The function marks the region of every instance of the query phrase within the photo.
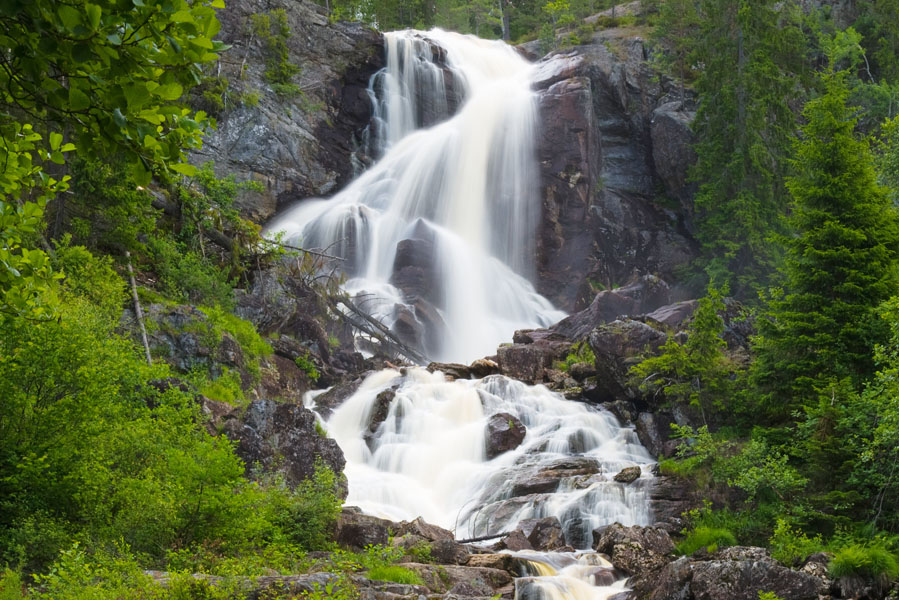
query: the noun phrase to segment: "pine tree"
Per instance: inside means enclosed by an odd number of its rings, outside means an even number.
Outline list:
[[[873,357],[876,344],[887,342],[889,332],[884,321],[876,316],[876,307],[897,292],[896,259],[899,252],[899,218],[884,189],[877,184],[868,142],[855,136],[856,115],[847,105],[848,91],[843,73],[831,71],[823,76],[825,95],[808,102],[803,113],[807,122],[795,144],[794,175],[787,184],[795,203],[791,223],[796,234],[786,239],[786,295],[771,303],[770,319],[761,319],[754,376],[772,417],[783,419],[798,407],[814,404],[819,393],[847,381],[856,388],[874,372]]]
[[[694,126],[699,142],[696,148],[698,158],[692,176],[701,185],[695,198],[699,237],[708,258],[703,266],[714,284],[728,283],[737,298],[753,298],[755,288],[766,281],[775,268],[778,258],[768,238],[773,233],[782,231],[787,202],[784,186],[785,160],[795,119],[788,102],[798,91],[791,73],[799,69],[794,64],[802,55],[802,39],[793,17],[786,6],[776,7],[774,0],[742,0],[734,2],[701,0],[699,15],[700,28],[691,60],[702,68],[696,86],[701,101]]]

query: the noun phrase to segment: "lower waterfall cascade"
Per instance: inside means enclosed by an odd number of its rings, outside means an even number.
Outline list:
[[[269,235],[282,231],[291,242],[341,256],[348,279],[344,289],[375,318],[392,327],[404,311],[422,322],[427,305],[433,308],[421,347],[432,360],[470,361],[491,354],[518,329],[547,326],[566,316],[534,290],[536,228],[540,205],[535,148],[536,112],[531,83],[534,67],[507,45],[438,30],[429,32],[403,31],[384,35],[388,65],[371,79],[373,118],[366,136],[367,151],[380,158],[333,198],[307,200],[282,213],[266,228]],[[591,549],[593,529],[607,524],[646,525],[651,522],[648,495],[653,460],[632,431],[607,411],[568,399],[540,385],[530,386],[498,374],[475,380],[449,381],[442,372],[406,367],[373,372],[331,413],[316,404],[320,391],[306,394],[306,406],[319,412],[329,436],[336,440],[346,456],[347,505],[360,507],[363,512],[396,521],[420,517],[465,539],[513,531],[524,519],[558,517],[567,543],[578,551],[517,553],[529,566],[529,576],[516,579],[517,600],[601,600],[624,590],[622,581],[609,581],[613,568]],[[413,252],[415,267],[431,274],[415,296],[400,288],[396,271],[402,247]],[[498,420],[525,429],[518,444],[488,456],[490,422]],[[614,481],[621,468],[640,465],[642,476],[630,485]]]

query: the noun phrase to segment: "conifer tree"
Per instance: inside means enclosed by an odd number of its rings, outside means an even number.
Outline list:
[[[896,260],[899,249],[899,218],[884,189],[877,184],[868,142],[855,136],[855,111],[847,106],[848,91],[843,73],[831,71],[822,76],[825,94],[807,103],[803,114],[807,122],[795,144],[794,175],[787,184],[795,203],[791,220],[795,235],[786,239],[786,294],[771,303],[770,319],[761,319],[754,376],[773,418],[787,418],[792,410],[813,403],[818,394],[842,381],[857,387],[873,373],[874,347],[888,340],[888,325],[876,316],[877,306],[897,292]]]
[[[754,288],[766,281],[776,265],[777,258],[768,239],[773,232],[783,231],[782,219],[786,211],[787,201],[784,187],[785,161],[795,120],[788,102],[797,95],[795,81],[789,74],[798,70],[797,62],[802,56],[802,39],[788,6],[776,7],[774,0],[741,0],[734,2],[700,0],[698,19],[700,26],[691,60],[702,67],[695,86],[700,95],[700,105],[694,126],[699,142],[696,147],[698,159],[692,175],[700,185],[695,201],[698,221],[698,235],[708,258],[704,267],[715,285],[729,283],[732,293],[739,298],[754,298]]]

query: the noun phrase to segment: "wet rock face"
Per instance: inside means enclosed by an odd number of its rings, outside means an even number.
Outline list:
[[[353,176],[353,152],[359,144],[361,133],[370,120],[371,106],[367,90],[369,77],[383,66],[383,40],[380,34],[360,24],[331,23],[324,8],[307,1],[277,0],[246,0],[231,3],[217,13],[223,27],[217,38],[232,46],[223,54],[216,74],[228,80],[228,90],[223,97],[225,108],[217,114],[218,128],[207,133],[203,148],[192,155],[191,161],[198,164],[214,159],[218,174],[235,174],[238,180],[252,179],[262,184],[262,192],[241,192],[235,204],[244,216],[261,223],[291,201],[332,193]],[[251,16],[268,14],[277,9],[285,9],[291,33],[286,40],[291,62],[302,68],[293,81],[303,93],[277,95],[265,77],[267,49],[264,41],[252,33]],[[246,97],[257,94],[258,101],[254,106]]]
[[[646,52],[641,38],[624,36],[617,30],[595,34],[593,41],[574,50],[550,55],[539,64],[536,84],[540,127],[538,146],[543,196],[543,216],[538,234],[538,290],[568,312],[585,306],[594,298],[591,283],[611,288],[641,273],[656,273],[667,279],[679,265],[695,257],[696,250],[688,232],[691,190],[684,174],[692,159],[685,150],[692,141],[689,124],[694,114],[670,106],[672,90],[654,81],[646,60]],[[671,210],[663,197],[676,201],[678,210]]]
[[[526,428],[517,417],[508,413],[497,413],[489,418],[486,429],[486,456],[488,460],[496,457],[503,453],[517,448],[525,438]]]

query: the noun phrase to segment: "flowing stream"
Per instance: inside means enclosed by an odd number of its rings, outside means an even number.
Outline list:
[[[421,346],[432,360],[470,361],[493,353],[516,329],[549,325],[565,316],[534,290],[535,237],[540,204],[535,147],[535,96],[530,87],[534,68],[506,44],[435,30],[428,33],[409,31],[386,34],[387,67],[373,77],[370,88],[374,117],[367,134],[368,152],[380,158],[335,198],[308,200],[285,212],[268,227],[309,248],[321,248],[345,258],[346,288],[369,313],[393,327],[412,316],[421,327]],[[592,529],[616,521],[626,525],[650,523],[647,495],[652,459],[632,431],[607,412],[562,397],[541,386],[529,386],[500,375],[449,382],[442,373],[413,367],[375,372],[326,419],[326,428],[346,454],[350,505],[393,520],[423,519],[454,531],[458,540],[514,530],[524,519],[558,517],[567,543],[580,551],[519,554],[531,565],[532,575],[515,581],[517,599],[598,600],[623,590],[606,561],[590,550]],[[497,449],[495,432],[523,428],[521,442]],[[622,467],[644,466],[640,479],[626,486],[613,480]],[[311,393],[306,405],[318,409]]]

